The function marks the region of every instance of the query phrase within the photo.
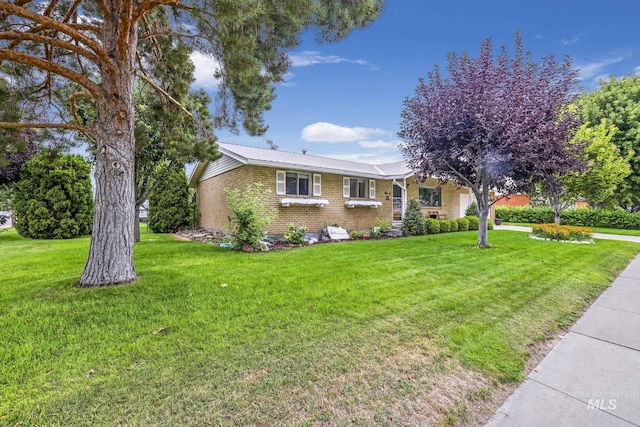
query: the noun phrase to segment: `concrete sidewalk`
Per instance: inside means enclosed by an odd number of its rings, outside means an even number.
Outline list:
[[[488,422],[487,426],[581,426],[640,426],[640,254],[628,266],[614,282],[596,301],[542,361]]]

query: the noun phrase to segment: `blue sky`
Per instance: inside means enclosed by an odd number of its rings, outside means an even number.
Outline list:
[[[397,148],[400,117],[404,98],[412,95],[418,81],[437,64],[446,68],[446,52],[467,52],[476,57],[481,42],[490,36],[496,47],[506,45],[512,49],[515,31],[521,30],[525,46],[537,58],[552,54],[558,56],[571,55],[575,65],[579,70],[582,88],[587,91],[597,87],[599,78],[636,74],[640,74],[640,3],[634,0],[584,1],[562,0],[455,0],[449,1],[398,0],[386,2],[385,9],[379,19],[367,29],[357,31],[341,42],[321,45],[315,42],[312,34],[306,35],[301,45],[291,52],[292,67],[286,81],[276,88],[277,98],[265,116],[269,129],[264,137],[273,140],[280,150],[298,152],[305,148],[312,154],[375,163],[393,162],[402,158]],[[216,83],[211,76],[214,63],[196,54],[197,86],[205,88],[214,96]],[[268,148],[263,138],[250,137],[242,131],[238,136],[225,131],[217,131],[219,141]]]

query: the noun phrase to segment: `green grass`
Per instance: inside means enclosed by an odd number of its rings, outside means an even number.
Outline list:
[[[587,227],[591,229],[596,233],[625,235],[634,236],[640,236],[640,230],[632,230],[611,228],[593,227]],[[503,222],[504,225],[524,226],[529,227],[533,224],[527,223]]]
[[[475,378],[465,392],[469,402],[489,394],[492,382],[520,382],[530,345],[558,329],[572,324],[585,304],[601,292],[640,248],[631,242],[598,241],[596,245],[577,245],[532,240],[517,232],[489,232],[492,249],[475,249],[476,233],[470,232],[410,238],[318,245],[299,249],[247,254],[198,243],[177,241],[171,236],[144,233],[135,253],[139,281],[133,284],[97,289],[74,289],[88,250],[88,238],[60,241],[26,241],[10,231],[0,234],[0,425],[128,425],[417,424],[418,418],[398,418],[399,414],[418,416],[415,404],[455,380]],[[439,407],[440,422],[468,417],[464,399],[449,407]]]

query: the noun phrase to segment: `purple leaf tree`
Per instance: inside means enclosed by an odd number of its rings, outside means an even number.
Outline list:
[[[490,192],[497,191],[503,194],[529,190],[534,185],[559,172],[558,166],[565,163],[568,143],[579,124],[577,112],[566,108],[576,92],[577,73],[568,57],[559,63],[552,55],[537,62],[524,50],[520,34],[516,34],[514,54],[510,56],[505,46],[498,57],[494,57],[491,39],[485,40],[481,45],[479,58],[472,58],[466,53],[448,55],[448,78],[443,78],[437,65],[427,75],[427,80],[420,79],[414,97],[405,99],[399,136],[404,140],[400,150],[419,181],[433,176],[444,182],[451,181],[471,188],[476,198],[480,220],[478,247],[488,247],[487,228],[491,205],[495,202],[490,196]]]

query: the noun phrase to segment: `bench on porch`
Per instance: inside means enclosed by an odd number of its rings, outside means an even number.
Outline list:
[[[429,218],[440,219],[447,219],[447,215],[445,214],[441,214],[437,211],[430,211],[432,210],[428,211],[427,215]]]

